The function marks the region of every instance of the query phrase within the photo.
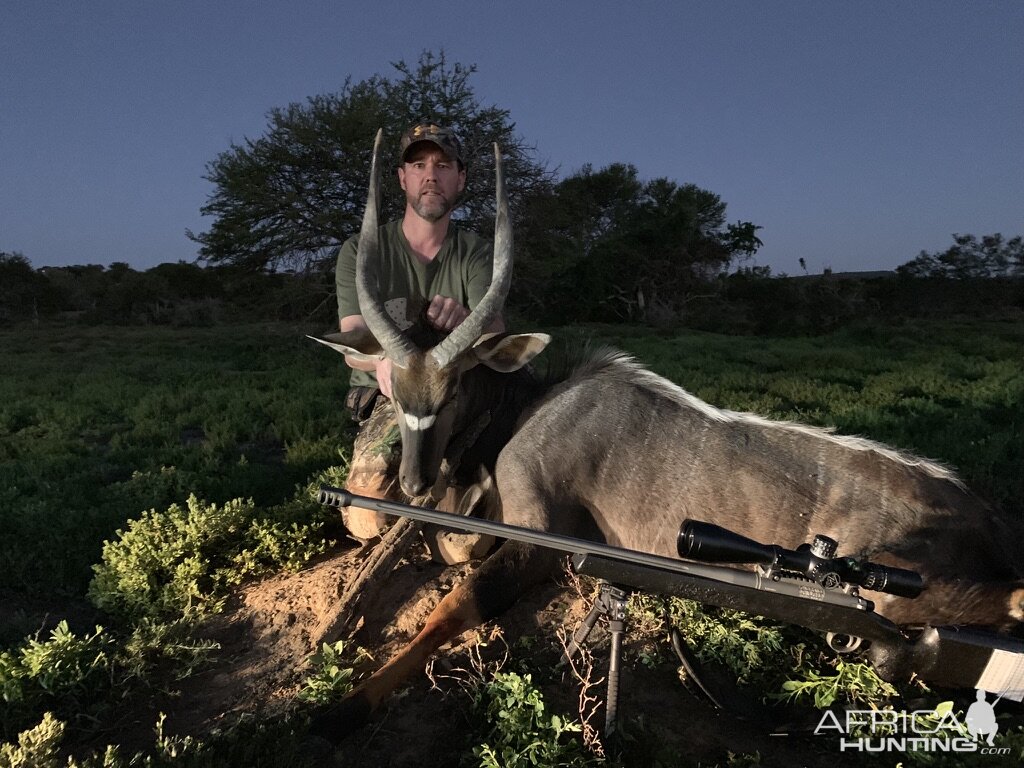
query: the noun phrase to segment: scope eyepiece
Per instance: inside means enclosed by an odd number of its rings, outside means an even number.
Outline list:
[[[869,562],[860,563],[856,561],[848,560],[853,566],[840,569],[841,577],[845,580],[859,585],[866,589],[909,598],[915,598],[923,591],[924,585],[922,577],[918,573],[905,569],[881,565]]]

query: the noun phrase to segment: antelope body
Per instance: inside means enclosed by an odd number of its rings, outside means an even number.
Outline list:
[[[969,624],[1008,629],[1024,621],[1024,580],[1018,538],[1003,519],[942,466],[862,438],[840,436],[823,429],[715,408],[614,350],[577,350],[559,372],[540,377],[523,368],[549,343],[543,334],[480,335],[503,301],[511,273],[511,233],[499,151],[495,146],[498,211],[492,288],[466,321],[436,346],[420,348],[397,329],[381,309],[372,275],[375,245],[379,134],[360,242],[357,271],[360,307],[371,333],[330,336],[345,355],[388,356],[394,362],[393,393],[404,448],[399,482],[411,497],[434,484],[448,440],[487,409],[493,415],[464,471],[479,466],[493,475],[502,521],[672,557],[680,521],[688,517],[714,523],[757,540],[794,548],[820,533],[839,541],[840,553],[922,573],[927,588],[917,600],[872,593],[878,611],[899,624]],[[360,721],[444,642],[502,612],[528,587],[552,577],[560,554],[520,542],[507,541],[439,604],[413,642],[316,723],[317,732],[330,737]]]

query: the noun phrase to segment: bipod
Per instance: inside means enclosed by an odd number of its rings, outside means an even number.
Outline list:
[[[605,581],[600,581],[600,590],[590,610],[568,644],[562,657],[562,662],[568,662],[580,649],[601,616],[607,617],[611,641],[607,681],[605,731],[606,738],[612,737],[616,728],[622,645],[625,633],[626,603],[630,591]]]

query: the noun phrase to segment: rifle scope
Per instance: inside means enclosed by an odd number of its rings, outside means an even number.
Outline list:
[[[716,525],[688,519],[681,525],[677,541],[677,550],[680,557],[709,563],[760,564],[772,570],[804,576],[828,588],[839,588],[846,585],[855,585],[866,589],[909,598],[918,597],[924,586],[921,576],[913,571],[860,561],[850,557],[836,558],[837,542],[825,536],[815,536],[813,543],[800,545],[795,551],[776,545],[765,545]]]

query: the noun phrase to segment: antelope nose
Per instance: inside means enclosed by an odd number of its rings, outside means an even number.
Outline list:
[[[430,485],[421,477],[408,477],[404,476],[400,478],[400,484],[403,491],[408,497],[414,497],[422,495]]]

